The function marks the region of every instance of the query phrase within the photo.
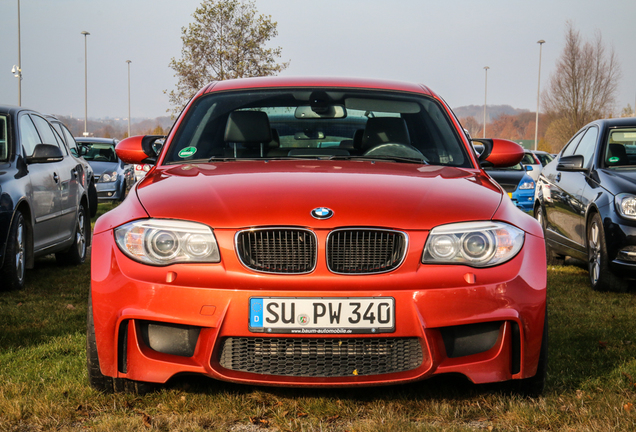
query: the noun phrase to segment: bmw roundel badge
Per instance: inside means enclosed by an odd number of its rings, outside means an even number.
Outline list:
[[[334,212],[330,209],[325,207],[320,207],[313,209],[311,212],[312,217],[316,218],[317,219],[327,219],[333,216]]]

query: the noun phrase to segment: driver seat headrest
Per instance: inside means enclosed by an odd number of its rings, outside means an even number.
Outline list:
[[[250,144],[269,143],[272,139],[272,134],[268,117],[266,113],[261,111],[234,111],[229,115],[226,126],[224,137],[225,142],[229,142]]]
[[[367,121],[362,138],[361,147],[365,150],[378,145],[387,143],[410,144],[409,134],[405,123],[402,118],[392,117],[376,117],[367,119]]]

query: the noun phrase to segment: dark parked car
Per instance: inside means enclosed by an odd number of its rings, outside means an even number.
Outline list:
[[[88,185],[87,189],[88,191],[90,216],[93,217],[96,215],[98,202],[93,169],[85,159],[81,157],[81,150],[78,146],[73,136],[67,127],[60,120],[55,117],[47,114],[45,117],[53,126],[69,149],[71,154],[83,162],[84,170],[86,174],[86,178]]]
[[[74,156],[50,123],[40,113],[19,107],[0,106],[0,286],[4,289],[19,289],[24,285],[25,269],[34,267],[34,258],[55,252],[58,262],[65,264],[81,264],[85,260],[91,234],[88,207],[87,180],[83,161]]]
[[[636,276],[636,118],[599,120],[588,124],[573,137],[554,161],[544,168],[538,184],[535,206],[535,215],[544,228],[549,263],[562,264],[566,255],[589,262],[590,282],[593,289],[625,291]]]
[[[118,141],[110,138],[100,138],[84,137],[75,139],[79,146],[83,147],[82,154],[93,168],[98,200],[123,200],[127,192],[135,182],[134,166],[125,163],[116,156],[115,147]]]

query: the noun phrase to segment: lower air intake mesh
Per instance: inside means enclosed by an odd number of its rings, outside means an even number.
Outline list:
[[[421,345],[417,338],[272,338],[250,337],[230,337],[223,340],[220,358],[221,366],[230,370],[260,374],[283,376],[310,377],[337,377],[374,375],[407,371],[419,367],[423,361]]]

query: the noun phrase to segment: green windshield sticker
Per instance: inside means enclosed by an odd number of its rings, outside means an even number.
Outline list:
[[[619,157],[610,157],[609,160],[610,163],[614,163],[619,161]]]
[[[178,155],[180,156],[178,157],[185,158],[190,157],[194,155],[196,153],[197,149],[196,147],[187,147],[179,151]]]

